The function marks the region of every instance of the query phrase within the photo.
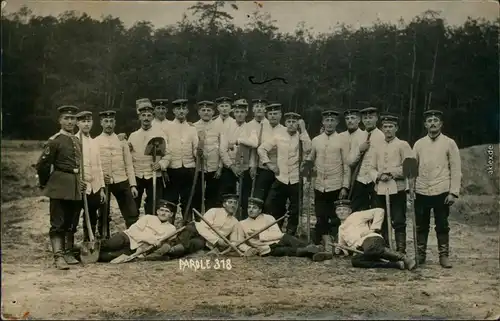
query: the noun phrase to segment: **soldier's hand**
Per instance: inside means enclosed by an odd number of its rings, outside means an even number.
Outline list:
[[[133,198],[137,198],[138,196],[138,191],[136,187],[134,186],[132,186],[131,189],[131,193],[133,197]]]
[[[83,192],[85,192],[87,188],[87,184],[82,180],[80,180],[80,190]]]
[[[336,246],[334,251],[335,255],[341,255],[341,254],[345,256],[348,256],[349,254],[347,250],[341,249],[337,247]]]
[[[222,167],[219,167],[216,171],[214,175],[215,180],[216,179],[219,179],[221,175],[222,171]]]
[[[122,141],[127,139],[127,134],[125,133],[121,133],[117,135],[119,140]]]
[[[249,170],[250,177],[253,179],[251,180],[255,179],[255,178],[257,174],[257,168],[255,167],[251,167]]]
[[[276,165],[269,163],[268,162],[267,167],[268,169],[275,173],[276,176],[280,175],[279,174],[279,169]]]
[[[106,201],[106,195],[104,189],[101,189],[100,192],[100,200],[101,204],[104,204]]]
[[[235,165],[231,165],[230,170],[231,168],[231,170],[234,174],[236,176],[240,176],[241,173],[240,172]]]
[[[128,144],[130,152],[133,152],[134,150],[133,145],[129,142]]]
[[[366,141],[362,143],[359,148],[360,152],[366,152],[370,146],[370,141]]]
[[[161,170],[161,166],[160,166],[159,162],[155,162],[157,163],[153,163],[151,166],[151,167],[153,171],[157,171]]]
[[[343,199],[347,198],[348,194],[348,192],[346,188],[341,188],[339,195],[339,199]]]
[[[456,200],[455,196],[451,194],[449,194],[446,198],[444,202],[444,204],[445,204],[450,206],[454,204]]]
[[[104,175],[104,181],[106,185],[111,184],[111,177],[109,175],[105,174]]]
[[[302,132],[305,132],[306,130],[305,121],[303,119],[299,119],[301,120],[298,120],[297,125],[298,123],[298,126]]]
[[[258,255],[259,253],[258,249],[251,247],[253,248],[250,248],[244,252],[244,256],[249,257]]]
[[[228,144],[228,148],[229,150],[233,150],[235,145],[235,143],[233,142],[229,142]]]
[[[385,174],[381,174],[379,178],[380,181],[386,182],[390,180],[392,178],[389,175],[384,173]]]
[[[203,148],[199,147],[196,150],[196,156],[199,158],[204,156],[204,152]]]

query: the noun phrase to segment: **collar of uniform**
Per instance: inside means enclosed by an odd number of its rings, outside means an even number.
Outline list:
[[[390,144],[397,141],[398,139],[395,135],[391,140],[387,141],[385,138],[384,141],[388,144]]]
[[[427,135],[428,139],[433,142],[439,139],[442,135],[441,131],[438,135],[433,138],[428,134]]]
[[[66,131],[62,129],[58,132],[61,134],[68,136],[73,136],[73,134]]]
[[[181,123],[176,117],[172,122],[180,125],[188,125],[188,124],[187,120],[185,120]]]
[[[167,118],[162,119],[164,120],[159,120],[158,118],[154,118],[153,121],[161,123],[169,121],[168,120]]]
[[[242,122],[241,124],[238,124],[237,120],[235,123],[238,127],[240,127],[246,124],[246,122]]]
[[[74,135],[79,138],[82,137],[86,139],[90,139],[90,134],[88,135],[84,135],[86,134],[81,133],[81,131],[79,131]]]
[[[148,129],[147,130],[142,127],[140,127],[140,131],[147,132],[151,131],[153,128],[153,126],[152,126]]]
[[[332,137],[336,136],[337,132],[335,131],[333,131],[329,136],[326,132],[326,131],[322,133],[324,136],[328,137]]]
[[[108,134],[103,131],[99,136],[108,137],[112,137],[117,136],[114,132],[110,134]]]

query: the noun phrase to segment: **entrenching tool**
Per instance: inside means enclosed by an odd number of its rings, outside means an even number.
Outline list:
[[[144,153],[146,155],[151,155],[153,158],[153,164],[156,163],[157,156],[162,157],[165,155],[166,145],[164,138],[160,137],[154,137],[149,140]],[[153,200],[152,205],[153,203],[152,209],[153,213],[145,213],[155,215],[156,209],[156,204],[157,199],[156,190],[156,171],[153,171],[153,194],[152,196]]]
[[[190,209],[194,195],[196,191],[197,181],[200,171],[204,171],[203,161],[204,163],[203,153],[198,157],[197,155],[195,158],[196,163],[195,168],[195,172],[187,204],[183,214],[183,222],[185,226],[188,222],[189,209]],[[199,135],[198,149],[204,149],[205,137],[204,135]],[[202,185],[202,191],[203,195],[202,200],[202,204],[204,204],[204,186]],[[202,184],[204,183],[204,173],[202,173]],[[192,221],[194,221],[194,215],[192,215]]]
[[[111,261],[109,263],[116,264],[129,262],[137,258],[142,255],[146,255],[150,254],[158,248],[150,244],[150,246],[144,247],[139,247],[136,251],[136,252],[130,255],[123,254],[116,258]],[[184,230],[186,228],[185,226],[176,230],[175,232],[168,235],[160,239],[160,245],[165,242],[174,237]]]
[[[332,246],[348,251],[350,251],[359,254],[365,254],[362,251],[345,246],[343,246],[337,243],[331,243]],[[388,260],[384,259],[381,258],[380,261],[385,262],[389,262]]]
[[[217,235],[228,245],[236,252],[241,256],[244,256],[244,254],[233,244],[223,235],[212,226],[208,222],[196,209],[193,209],[193,211],[209,228]]]
[[[86,225],[86,229],[88,234],[89,241],[82,241],[80,249],[80,260],[82,264],[96,263],[98,261],[100,250],[100,241],[95,239],[92,228],[89,215],[88,203],[86,191],[82,191],[82,196],[84,207],[84,220]],[[80,165],[81,179],[84,180],[84,164],[83,143],[83,139],[81,129],[80,131],[81,154],[80,161]]]
[[[388,181],[379,181],[376,187],[378,195],[385,195],[386,209],[386,217],[384,221],[386,221],[387,231],[388,240],[387,241],[391,250],[394,250],[393,239],[393,231],[391,213],[390,195],[397,194],[397,186],[395,181],[392,179]]]
[[[250,197],[253,197],[255,189],[258,172],[256,172],[255,176],[252,180],[252,183]],[[258,140],[258,145],[256,146],[260,146],[262,142],[263,126],[263,121],[261,121],[260,126],[260,128]],[[258,169],[259,160],[259,157],[257,151],[257,149],[254,149],[255,155],[255,165]]]
[[[239,174],[238,181],[238,192],[237,190],[238,198],[238,202],[235,216],[238,220],[242,220],[242,207],[241,209],[242,200],[243,194],[242,196],[244,177],[244,172],[245,168],[248,168],[248,159],[250,155],[250,150],[247,146],[240,145],[236,148],[238,148],[235,161],[236,161],[235,167],[236,166]]]
[[[413,195],[414,195],[414,183],[415,179],[418,175],[418,161],[414,158],[405,158],[402,165],[403,167],[403,175],[407,178],[410,192],[410,202],[411,206],[410,213],[412,221],[413,238],[415,259],[416,267],[418,267],[418,257],[417,240],[416,223],[416,219],[415,215]]]
[[[304,179],[302,171],[303,159],[303,147],[302,142],[300,139],[301,130],[299,125],[298,130],[299,138],[298,147],[298,172],[299,176],[298,189],[298,206],[300,213],[304,212],[303,211],[303,192],[304,184],[303,179]],[[299,220],[299,225],[301,230],[303,230],[302,223],[302,215],[303,214],[299,214],[300,219]],[[305,214],[309,216],[309,212]]]
[[[367,149],[366,151],[361,153],[359,160],[357,163],[353,173],[351,177],[351,179],[349,191],[347,199],[350,200],[352,200],[352,196],[354,183],[358,177],[362,162],[366,153],[369,150]],[[369,143],[372,132],[369,132],[366,141]]]
[[[106,202],[103,207],[100,208],[104,211],[102,211],[102,219],[101,217],[102,224],[100,234],[101,232],[101,240],[108,239],[109,239],[110,235],[109,230],[109,221],[110,201],[110,194],[109,185],[105,183],[105,188]]]

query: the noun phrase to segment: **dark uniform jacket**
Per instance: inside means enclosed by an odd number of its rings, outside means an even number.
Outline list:
[[[78,137],[62,131],[49,138],[45,146],[44,150],[37,163],[36,167],[39,179],[40,187],[44,189],[44,195],[52,199],[75,200],[82,200],[82,195],[80,191],[80,169],[81,147]]]

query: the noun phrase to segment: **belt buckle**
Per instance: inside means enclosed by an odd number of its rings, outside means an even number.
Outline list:
[[[73,173],[78,174],[79,173],[79,169],[78,168],[74,168],[76,169],[73,169]]]

